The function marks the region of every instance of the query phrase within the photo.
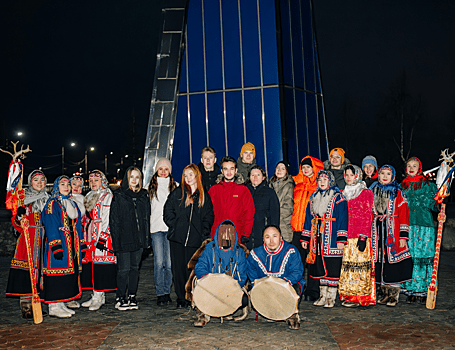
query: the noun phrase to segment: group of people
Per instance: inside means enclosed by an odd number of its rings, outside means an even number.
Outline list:
[[[436,186],[423,175],[419,158],[410,158],[406,164],[406,177],[401,184],[397,184],[395,169],[389,165],[379,167],[374,156],[366,156],[359,167],[350,163],[341,147],[333,149],[326,162],[310,156],[302,158],[297,176],[291,176],[288,163],[280,160],[269,182],[263,167],[257,164],[254,144],[246,143],[242,148],[238,159],[228,156],[223,157],[218,166],[215,150],[209,146],[202,148],[200,165],[190,164],[184,168],[180,184],[173,179],[171,162],[164,158],[159,159],[147,191],[142,182],[142,172],[131,166],[126,172],[120,188],[111,193],[104,173],[96,170],[89,174],[90,192],[84,197],[82,193],[83,178],[77,176],[70,179],[64,175],[56,178],[51,196],[45,192],[46,176],[37,169],[29,175],[24,204],[11,220],[18,233],[17,247],[11,265],[7,294],[19,296],[23,317],[31,317],[31,283],[28,269],[35,268],[36,282],[42,300],[49,305],[49,315],[59,317],[70,317],[79,306],[83,288],[92,290],[92,297],[81,305],[97,311],[105,302],[105,292],[115,291],[117,310],[138,309],[136,298],[141,257],[144,249],[152,246],[154,254],[154,276],[158,307],[172,303],[170,295],[173,283],[177,299],[177,309],[191,306],[185,287],[192,271],[187,266],[194,256],[198,256],[194,270],[197,280],[209,273],[225,273],[237,280],[242,288],[249,279],[251,287],[259,277],[272,276],[286,280],[301,295],[318,306],[333,307],[338,293],[343,306],[350,307],[374,305],[378,297],[378,304],[397,305],[400,291],[407,295],[407,302],[425,301],[433,265],[435,232],[431,211],[438,209],[435,200]],[[23,229],[20,224],[21,215],[26,215],[30,223],[29,233],[33,249],[32,267],[27,260]],[[203,326],[207,321],[206,316],[199,312],[196,325]],[[308,273],[307,281],[304,276],[304,265]]]

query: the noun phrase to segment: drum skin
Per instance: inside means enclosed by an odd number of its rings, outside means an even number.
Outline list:
[[[291,316],[298,311],[298,300],[299,298],[293,287],[286,280],[274,277],[268,276],[256,280],[254,286],[250,292],[251,301],[255,309],[263,316],[272,320],[279,321],[288,319]]]
[[[225,274],[210,273],[198,280],[193,292],[193,301],[197,308],[205,314],[214,317],[223,317],[233,314],[242,304],[243,292],[238,282],[230,276]]]

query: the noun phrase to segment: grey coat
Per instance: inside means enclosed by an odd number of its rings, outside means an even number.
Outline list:
[[[274,182],[270,182],[270,187],[274,189],[276,193],[279,200],[280,206],[280,228],[282,233],[283,239],[288,242],[292,242],[293,233],[291,225],[291,219],[293,211],[294,203],[294,199],[293,199],[295,183],[290,175],[286,180],[280,179]]]

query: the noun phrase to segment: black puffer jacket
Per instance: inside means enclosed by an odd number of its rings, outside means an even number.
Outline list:
[[[198,189],[193,195],[193,203],[185,207],[186,189],[184,198],[182,201],[182,188],[180,186],[171,192],[164,206],[163,217],[164,221],[169,228],[168,235],[168,240],[190,247],[200,247],[203,241],[210,237],[211,228],[214,221],[214,215],[212,202],[208,193],[204,190],[204,205],[199,207],[199,193]]]
[[[214,170],[212,171],[206,171],[201,161],[198,165],[198,167],[201,173],[202,177],[201,176],[203,186],[205,191],[209,191],[210,187],[216,184],[217,177],[219,173],[220,168],[218,164],[216,162],[214,165]]]
[[[267,225],[272,224],[278,226],[280,225],[280,204],[276,192],[267,185],[267,180],[265,180],[255,188],[254,188],[252,184],[248,182],[247,186],[253,198],[255,209],[253,228],[247,246],[250,250],[263,244],[262,233],[262,229]]]
[[[141,248],[147,248],[149,245],[148,238],[149,240],[151,207],[149,196],[147,191],[143,189],[136,193],[129,189],[128,185],[127,172],[126,172],[120,188],[113,193],[113,200],[112,200],[109,220],[114,252],[130,252],[135,251]]]

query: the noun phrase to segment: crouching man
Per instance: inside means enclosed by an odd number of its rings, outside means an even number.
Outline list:
[[[304,268],[299,254],[295,246],[283,240],[279,226],[269,225],[263,229],[263,245],[252,250],[247,259],[248,265],[248,275],[253,287],[252,294],[256,283],[259,279],[270,276],[281,279],[288,283],[287,288],[292,287],[300,298],[306,282],[303,276]],[[291,329],[298,329],[300,325],[300,319],[297,311],[285,320]],[[253,307],[255,305],[253,299]],[[257,311],[262,314],[260,310]],[[293,305],[297,308],[296,304]]]
[[[243,315],[232,319],[239,321],[245,319],[248,314],[248,296],[245,289],[241,290],[240,288],[244,287],[247,279],[247,254],[248,250],[238,242],[238,236],[234,225],[232,221],[226,220],[221,223],[216,230],[214,240],[204,242],[200,249],[196,252],[192,259],[193,263],[197,259],[194,270],[197,281],[195,284],[191,275],[187,285],[187,290],[190,283],[195,286],[194,290],[191,296],[197,315],[197,320],[193,326],[202,327],[210,320],[210,316],[200,310],[203,309],[208,309],[206,304],[210,304],[210,308],[215,308],[211,314],[213,316],[221,316],[220,310],[216,310],[217,306],[223,307],[229,304],[235,305],[230,314],[235,313],[240,307],[243,311]],[[196,295],[199,282],[201,285],[201,290],[208,290],[208,294],[216,299],[229,298],[233,298],[230,300],[220,300],[220,304],[214,303],[203,297],[198,300]],[[229,288],[229,284],[234,285],[231,293],[223,288]],[[224,283],[224,279],[227,283],[226,287],[220,287],[220,283]],[[223,274],[232,278],[220,278]],[[212,278],[213,280],[207,284],[207,278]],[[202,281],[203,277],[205,285],[202,288]],[[215,276],[206,276],[210,274],[215,274]],[[216,292],[221,289],[223,293]],[[188,267],[191,268],[191,260]]]

